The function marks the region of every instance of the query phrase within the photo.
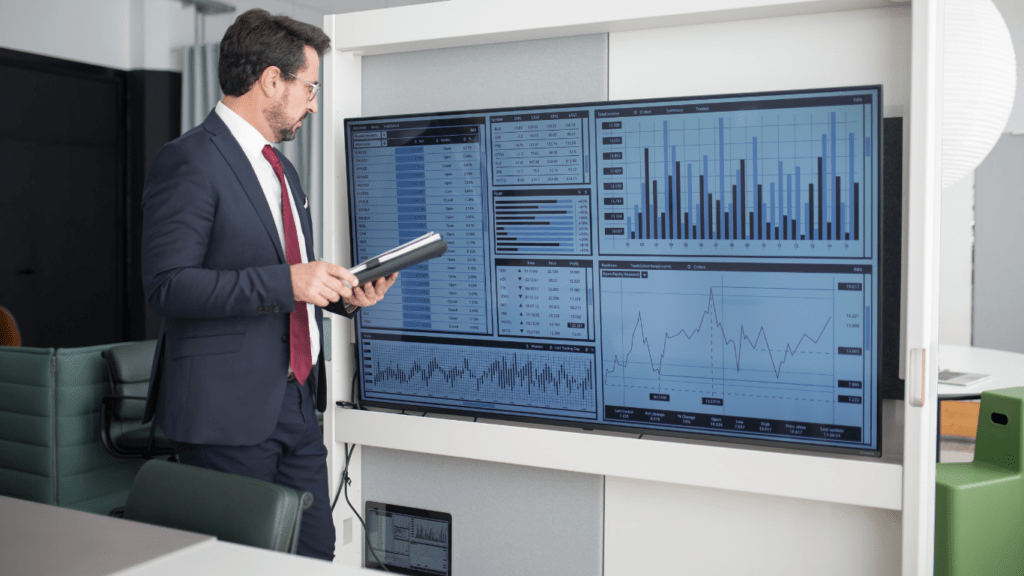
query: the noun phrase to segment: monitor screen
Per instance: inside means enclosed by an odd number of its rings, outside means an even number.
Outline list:
[[[881,86],[864,87],[598,103],[348,119],[345,125],[353,262],[359,262],[432,230],[441,234],[450,246],[446,255],[403,271],[383,302],[359,311],[355,322],[363,405],[665,435],[686,436],[877,455],[880,450],[879,404],[880,262]]]
[[[365,503],[366,547],[364,555],[365,567],[414,576],[452,576],[451,564],[452,516],[448,513],[368,501]]]

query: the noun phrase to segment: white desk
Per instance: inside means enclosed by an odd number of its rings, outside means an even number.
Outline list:
[[[213,540],[210,536],[176,530],[44,504],[0,496],[0,573],[23,576],[50,576],[57,575],[96,576],[111,574]]]
[[[319,560],[235,544],[218,540],[213,540],[172,553],[117,573],[117,576],[180,576],[186,574],[190,576],[222,576],[230,574],[243,574],[247,576],[276,576],[298,574],[305,576],[334,576],[384,574],[380,571],[348,567]]]
[[[938,395],[940,399],[954,399],[961,396],[976,396],[986,391],[1019,386],[1024,386],[1024,354],[968,346],[950,345],[939,345],[939,365],[941,369],[989,374],[994,377],[974,386],[962,386],[939,384]]]
[[[381,574],[382,572],[342,566],[323,561],[220,541],[211,536],[199,534],[7,497],[0,496],[0,574],[23,576],[178,576],[186,573],[192,576],[222,576],[226,574],[244,574],[248,576],[279,576],[283,574],[300,574],[311,576],[330,575]]]

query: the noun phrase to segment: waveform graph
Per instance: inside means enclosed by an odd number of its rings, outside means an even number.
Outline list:
[[[864,382],[863,325],[849,322],[849,316],[863,316],[863,294],[842,290],[841,286],[863,285],[863,278],[838,265],[836,272],[813,271],[825,267],[775,266],[780,271],[747,271],[743,265],[688,264],[650,264],[647,270],[637,270],[637,264],[604,262],[600,280],[602,327],[602,381],[607,419],[671,423],[721,428],[729,424],[741,431],[773,431],[788,422],[861,426],[864,404],[857,394],[845,394],[838,388],[848,382]]]
[[[567,416],[595,419],[597,414],[595,353],[593,346],[505,343],[477,340],[449,339],[441,340],[417,337],[398,337],[387,334],[364,334],[361,348],[363,395],[365,399],[395,403],[462,410],[487,411],[535,416]]]

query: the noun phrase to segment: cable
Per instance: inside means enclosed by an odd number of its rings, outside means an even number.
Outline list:
[[[367,548],[371,553],[378,565],[385,571],[390,572],[386,565],[380,560],[373,547],[369,544],[368,537],[368,529],[364,520],[352,504],[348,496],[347,487],[352,482],[348,474],[348,469],[351,456],[355,449],[356,445],[352,444],[350,449],[348,443],[345,443],[345,466],[342,473],[341,484],[338,491],[343,491],[346,502],[359,521],[363,528],[364,539]]]
[[[348,496],[347,488],[351,481],[348,471],[352,455],[356,446],[352,444],[350,449],[348,442],[344,444],[345,461],[339,485],[338,490],[331,505],[331,511],[333,512],[340,497],[343,491],[346,502],[359,521],[363,529],[364,539],[367,547],[380,567],[386,572],[390,572],[386,565],[380,560],[372,546],[370,546],[368,539],[368,530],[365,522],[362,517],[352,504]],[[358,371],[357,369],[353,374],[351,382],[351,396],[352,402],[339,402],[339,405],[348,408],[362,409],[358,402],[356,394],[356,386]],[[358,362],[358,353],[356,359]]]

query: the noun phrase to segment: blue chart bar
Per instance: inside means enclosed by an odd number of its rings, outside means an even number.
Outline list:
[[[601,222],[616,219],[629,223],[620,234],[599,234],[600,254],[665,255],[705,254],[710,255],[766,256],[749,248],[772,249],[771,255],[819,257],[825,249],[833,257],[863,257],[870,252],[870,244],[864,241],[865,206],[860,189],[876,168],[865,152],[872,129],[862,104],[838,105],[824,98],[821,105],[775,109],[743,109],[741,102],[711,111],[695,111],[697,107],[658,110],[628,109],[598,112],[598,116],[617,116],[616,122],[597,122]],[[612,198],[620,200],[613,205],[603,201]]]
[[[494,226],[496,242],[496,252],[500,254],[590,254],[590,189],[572,189],[568,190],[494,190]]]

